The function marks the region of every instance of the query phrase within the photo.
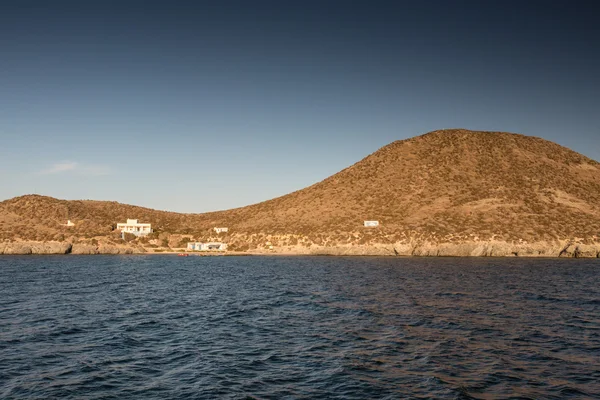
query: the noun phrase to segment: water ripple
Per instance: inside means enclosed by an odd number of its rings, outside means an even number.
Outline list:
[[[135,398],[246,399],[400,399],[575,399],[600,398],[600,264],[597,260],[439,259],[300,257],[219,257],[121,256],[65,257],[0,257],[0,398],[131,399]]]

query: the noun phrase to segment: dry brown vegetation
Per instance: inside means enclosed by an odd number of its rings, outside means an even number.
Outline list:
[[[211,229],[215,226],[229,226],[230,234],[223,236],[234,248],[253,249],[270,240],[279,246],[387,243],[412,239],[421,239],[440,243],[470,240],[538,241],[577,238],[590,241],[600,234],[600,166],[598,162],[551,142],[539,138],[500,132],[477,132],[457,129],[436,131],[417,137],[391,143],[357,163],[315,185],[281,197],[246,207],[219,212],[200,214],[178,214],[111,202],[91,201],[66,201],[32,194],[0,202],[0,239],[66,240],[110,235],[116,223],[132,217],[151,224],[159,232],[183,234],[205,239],[218,237]],[[381,227],[367,230],[362,225],[366,219],[380,220]],[[68,218],[77,224],[74,228],[61,226]]]

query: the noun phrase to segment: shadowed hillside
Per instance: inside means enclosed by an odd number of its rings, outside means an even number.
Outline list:
[[[67,201],[31,195],[0,202],[0,238],[41,240],[64,239],[72,235],[86,237],[109,235],[117,222],[133,217],[151,223],[158,231],[206,236],[214,226],[230,227],[231,240],[241,246],[243,242],[251,243],[274,237],[283,244],[314,243],[321,245],[384,243],[418,239],[441,243],[471,240],[502,240],[507,242],[576,239],[593,242],[600,233],[600,163],[554,143],[539,138],[501,132],[477,132],[457,129],[436,131],[417,137],[391,143],[357,163],[315,185],[272,200],[241,208],[205,214],[181,214],[158,211],[111,202],[89,201]],[[378,220],[382,226],[372,229],[363,228],[363,220]],[[60,226],[68,218],[77,223],[72,229]]]

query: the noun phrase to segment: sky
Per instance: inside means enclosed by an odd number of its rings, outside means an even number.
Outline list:
[[[177,212],[203,212],[244,206],[302,189],[339,171],[389,143],[438,129],[455,128],[514,132],[541,137],[558,143],[600,161],[600,31],[593,2],[505,1],[252,1],[59,1],[0,1],[0,200],[33,193],[65,199],[110,200]]]

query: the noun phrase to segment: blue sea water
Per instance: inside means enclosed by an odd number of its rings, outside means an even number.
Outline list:
[[[600,260],[552,259],[317,257],[205,257],[141,256],[8,256],[0,257],[0,399],[250,399],[537,399],[600,398]]]

